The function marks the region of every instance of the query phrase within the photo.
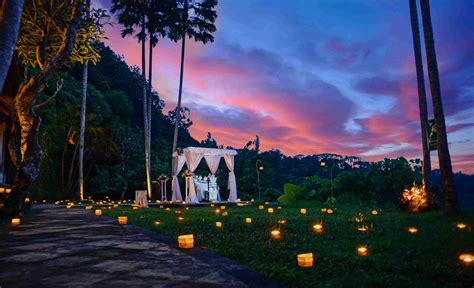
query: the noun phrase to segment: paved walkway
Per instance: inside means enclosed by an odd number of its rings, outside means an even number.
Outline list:
[[[37,205],[19,227],[0,229],[0,287],[88,287],[92,286],[109,287],[271,287],[280,286],[259,273],[244,266],[214,255],[202,249],[195,249],[184,251],[177,249],[174,239],[164,237],[132,225],[117,225],[116,220],[105,216],[95,217],[88,211],[80,209],[67,209],[54,207],[50,205]]]

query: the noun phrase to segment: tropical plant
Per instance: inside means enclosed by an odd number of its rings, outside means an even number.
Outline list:
[[[442,181],[442,189],[444,197],[444,206],[447,213],[453,213],[458,211],[458,207],[453,173],[447,138],[445,119],[443,109],[437,60],[436,56],[433,32],[431,21],[430,8],[429,0],[420,0],[425,44],[429,79],[433,105],[433,109],[437,134],[438,155]]]
[[[185,44],[186,36],[197,41],[205,44],[214,40],[212,33],[216,30],[214,23],[217,17],[215,7],[217,4],[217,0],[198,0],[194,1],[190,4],[187,0],[178,0],[177,3],[179,4],[176,10],[181,17],[181,21],[177,22],[177,24],[171,31],[172,39],[181,39],[182,43],[181,51],[180,80],[176,111],[181,111],[182,91],[183,86],[184,68]],[[181,122],[181,113],[176,113],[177,117],[174,128],[173,141],[173,152],[176,151],[178,138],[178,129]]]
[[[416,73],[417,79],[418,93],[419,107],[421,131],[423,158],[423,167],[422,171],[423,179],[423,184],[428,190],[430,186],[431,166],[430,151],[428,145],[428,136],[427,134],[428,116],[426,94],[425,88],[423,66],[422,60],[419,27],[416,0],[409,0],[411,24],[413,39]]]

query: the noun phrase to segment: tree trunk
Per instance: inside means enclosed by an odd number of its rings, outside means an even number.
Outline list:
[[[182,39],[181,59],[180,72],[180,81],[179,88],[178,101],[176,109],[175,122],[174,130],[173,145],[173,153],[176,151],[177,147],[178,135],[179,125],[181,121],[181,104],[182,92],[183,80],[184,68],[185,46],[186,32],[185,28],[183,28]],[[187,18],[188,0],[185,0],[184,13],[185,13],[184,17],[183,17],[186,24]]]
[[[24,1],[22,0],[0,0],[0,37],[1,41],[0,50],[0,91],[1,93],[9,69],[13,54],[17,41]]]
[[[416,70],[418,90],[418,94],[420,117],[422,144],[423,157],[422,170],[424,188],[429,189],[430,185],[431,169],[430,151],[428,145],[427,128],[428,116],[426,94],[424,80],[424,76],[422,60],[420,38],[418,18],[416,0],[409,0],[410,9],[411,23],[413,38],[414,51]]]
[[[84,161],[84,144],[85,124],[86,116],[87,96],[88,74],[88,61],[86,60],[83,67],[82,97],[81,110],[80,123],[79,146],[79,191],[78,197],[81,202],[84,198],[84,177],[83,173]]]
[[[152,96],[152,92],[151,94],[152,86],[152,70],[153,57],[152,59],[153,53],[152,36],[150,33],[149,52],[149,73],[148,94],[148,105],[147,109],[148,131],[148,144],[147,142],[149,154],[148,155],[148,165],[149,165],[148,169],[150,172],[150,179],[151,177],[151,124],[151,116]],[[152,187],[148,184],[150,188],[149,188],[151,191]],[[151,194],[148,196],[151,197]],[[151,181],[151,179],[148,180]]]
[[[151,192],[150,169],[149,161],[148,138],[148,131],[149,133],[148,124],[148,120],[147,113],[148,109],[147,102],[147,96],[146,73],[145,44],[145,16],[143,13],[142,20],[142,37],[143,35],[142,44],[142,70],[143,92],[143,104],[144,126],[144,139],[145,149],[146,181],[146,185],[148,193],[148,198],[151,198]]]
[[[448,145],[445,121],[441,96],[440,85],[437,62],[435,50],[434,38],[432,28],[430,10],[430,5],[428,0],[421,0],[421,8],[423,24],[427,62],[432,98],[436,129],[437,131],[438,153],[442,187],[444,198],[445,209],[447,213],[452,213],[458,211],[455,187],[451,161]]]
[[[20,144],[21,160],[15,177],[13,189],[8,195],[2,211],[6,215],[10,215],[21,214],[23,207],[24,197],[38,177],[42,153],[39,143],[39,128],[41,123],[41,119],[34,111],[34,106],[36,95],[42,91],[45,85],[59,68],[68,60],[74,46],[82,12],[82,1],[76,0],[74,3],[73,18],[67,29],[64,33],[64,40],[58,52],[45,67],[44,69],[21,85],[15,98],[14,105],[15,112],[19,123],[20,130]]]

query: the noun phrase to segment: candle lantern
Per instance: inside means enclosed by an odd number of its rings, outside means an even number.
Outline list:
[[[298,254],[297,257],[297,261],[299,266],[302,267],[312,267],[313,265],[313,253],[305,253],[303,254]]]
[[[220,206],[220,207],[221,210],[225,210],[226,208],[226,206]]]
[[[215,213],[218,214],[220,213],[220,209],[215,209]]]
[[[281,232],[278,230],[272,230],[271,233],[271,237],[275,239],[280,239],[281,237]]]
[[[321,213],[325,213],[327,210],[327,208],[322,208],[321,211]]]
[[[122,225],[128,224],[127,223],[128,217],[126,216],[119,216],[118,219],[118,223]]]
[[[305,208],[301,208],[300,210],[300,214],[302,215],[306,215],[307,214],[307,210]]]
[[[314,232],[318,233],[322,233],[323,231],[323,225],[321,224],[316,224],[312,226],[314,227],[313,228]]]
[[[216,222],[215,225],[217,228],[221,228],[222,226],[222,222]]]
[[[96,209],[95,212],[96,217],[97,216],[101,216],[102,214],[102,210],[100,209]]]
[[[12,226],[16,226],[20,225],[21,220],[19,219],[21,218],[12,218],[11,220],[11,224]]]
[[[246,224],[251,224],[252,223],[252,219],[250,218],[246,218],[245,221]]]
[[[228,211],[224,212],[223,211],[222,216],[226,217],[224,216],[228,216],[228,212],[226,212]]]
[[[182,235],[178,236],[178,240],[179,248],[188,249],[189,249],[193,248],[194,242],[194,235],[192,234],[188,234],[190,235]]]
[[[474,260],[474,255],[466,253],[467,254],[461,254],[459,257],[460,260],[462,261],[466,264],[471,264]]]
[[[263,210],[265,208],[263,207],[265,206],[262,205],[258,206],[259,211],[260,210]]]
[[[361,256],[365,256],[368,255],[368,250],[367,246],[359,246],[357,249],[357,253]]]
[[[159,221],[155,221],[155,225],[160,225],[162,223]]]
[[[331,209],[327,209],[327,214],[333,214],[333,210]]]
[[[178,217],[179,222],[180,221],[184,220],[184,218],[182,217]]]
[[[371,213],[373,215],[377,215],[380,213],[376,210],[372,210]]]
[[[267,212],[268,210],[268,214],[273,214],[274,210],[273,208],[268,208]]]
[[[170,212],[170,208],[165,208],[166,213],[167,212]]]
[[[364,232],[368,231],[368,227],[365,225],[360,225],[362,226],[358,226],[357,230],[361,232]]]
[[[467,225],[463,223],[459,223],[455,226],[459,229],[462,230],[466,228],[467,226]]]
[[[418,228],[414,227],[408,227],[407,230],[410,234],[414,234],[418,233]]]

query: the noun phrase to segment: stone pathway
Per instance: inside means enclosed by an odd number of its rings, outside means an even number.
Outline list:
[[[0,287],[88,287],[92,286],[109,287],[271,287],[280,287],[278,283],[247,267],[214,255],[202,249],[197,248],[186,251],[177,249],[174,239],[160,236],[141,228],[130,225],[118,225],[114,219],[105,216],[95,217],[88,211],[80,209],[67,209],[46,205],[36,205],[20,226],[0,229]]]

